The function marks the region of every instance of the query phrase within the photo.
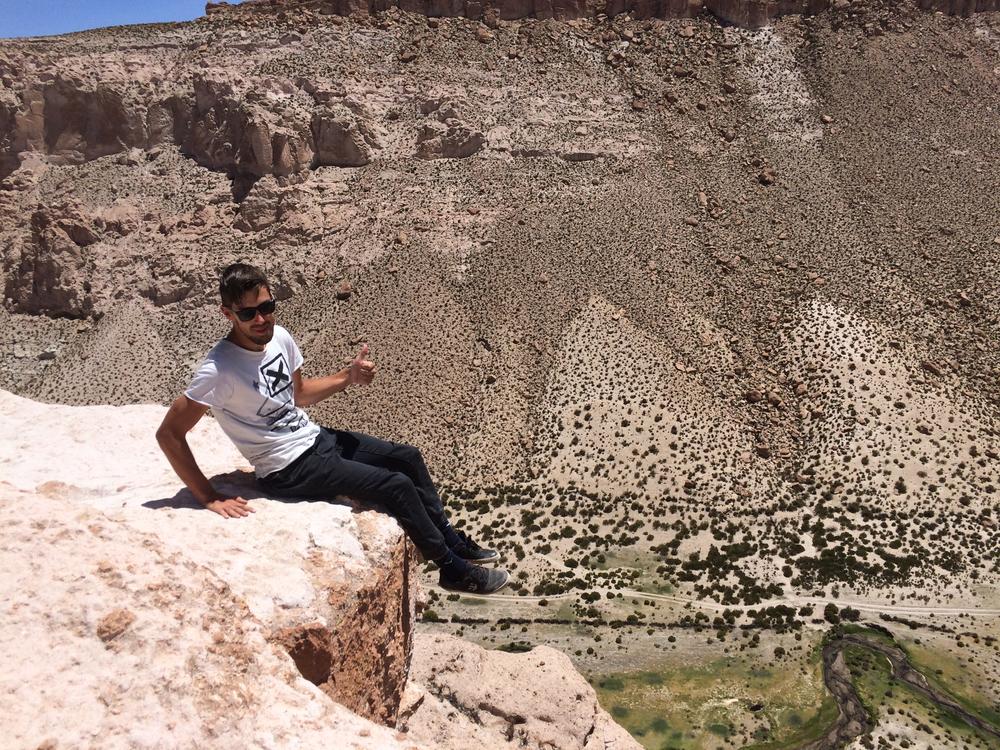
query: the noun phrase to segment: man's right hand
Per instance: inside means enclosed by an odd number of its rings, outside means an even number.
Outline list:
[[[205,503],[205,507],[212,511],[221,515],[226,518],[235,518],[249,515],[249,513],[256,512],[254,508],[248,506],[247,500],[238,496],[233,498],[221,498]]]

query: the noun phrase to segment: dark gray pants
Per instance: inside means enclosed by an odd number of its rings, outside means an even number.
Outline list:
[[[288,466],[259,479],[260,484],[270,493],[304,497],[324,497],[332,500],[335,495],[345,495],[365,503],[380,503],[394,516],[426,559],[437,559],[446,554],[449,548],[442,531],[450,527],[441,501],[419,450],[411,445],[390,442],[362,433],[322,427],[315,443]]]

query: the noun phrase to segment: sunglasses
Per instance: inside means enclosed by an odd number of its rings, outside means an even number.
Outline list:
[[[276,304],[273,298],[255,307],[247,307],[236,310],[230,309],[241,321],[246,322],[254,320],[258,312],[263,316],[271,314],[275,311]]]

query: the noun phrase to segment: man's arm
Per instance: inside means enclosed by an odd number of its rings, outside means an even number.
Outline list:
[[[215,490],[198,466],[186,440],[186,433],[190,431],[206,412],[208,407],[182,395],[173,402],[156,433],[156,439],[174,470],[199,502],[209,509],[226,517],[246,516],[255,509],[249,507],[246,500],[240,497],[229,498]]]
[[[364,344],[349,366],[331,375],[320,378],[301,378],[301,367],[293,372],[293,388],[295,405],[301,407],[310,406],[323,400],[335,393],[345,390],[351,384],[369,384],[375,376],[376,368],[373,362],[363,359],[368,355],[369,349],[368,345]]]

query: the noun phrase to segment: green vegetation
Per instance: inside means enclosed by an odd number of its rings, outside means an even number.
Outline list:
[[[893,646],[897,647],[901,644],[894,640],[892,636],[879,629],[875,629],[867,626],[850,623],[841,623],[840,632],[847,634],[860,634],[871,640],[878,641],[888,646]]]
[[[954,747],[967,743],[973,743],[976,738],[992,740],[984,737],[975,729],[950,712],[939,708],[929,700],[906,684],[893,678],[890,666],[885,657],[860,646],[850,644],[844,650],[845,662],[852,673],[852,680],[860,698],[871,715],[877,719],[889,715],[897,723],[907,724],[916,730],[932,736],[944,746]],[[980,704],[973,709],[979,711],[983,708]]]
[[[498,646],[496,650],[512,653],[524,653],[530,651],[534,648],[534,644],[524,641],[515,640]]]
[[[768,669],[751,666],[746,658],[727,657],[687,666],[665,665],[658,669],[598,676],[591,680],[603,706],[646,748],[657,750],[668,748],[687,750],[717,745],[721,737],[737,747],[751,746],[760,750],[777,750],[794,747],[821,734],[837,716],[836,703],[824,693],[819,657],[810,654],[805,675],[797,668]]]
[[[949,695],[964,708],[1000,728],[1000,711],[986,702],[976,690],[970,679],[969,668],[963,665],[954,657],[937,649],[932,649],[912,641],[901,641],[896,644],[905,651],[913,667],[924,675],[931,686]]]
[[[786,733],[779,738],[766,730],[754,732],[754,744],[748,746],[747,750],[793,750],[817,739],[827,731],[838,715],[838,707],[832,696],[826,695],[819,708],[804,719],[801,713],[794,711],[787,712],[783,718],[786,725],[795,731]]]

